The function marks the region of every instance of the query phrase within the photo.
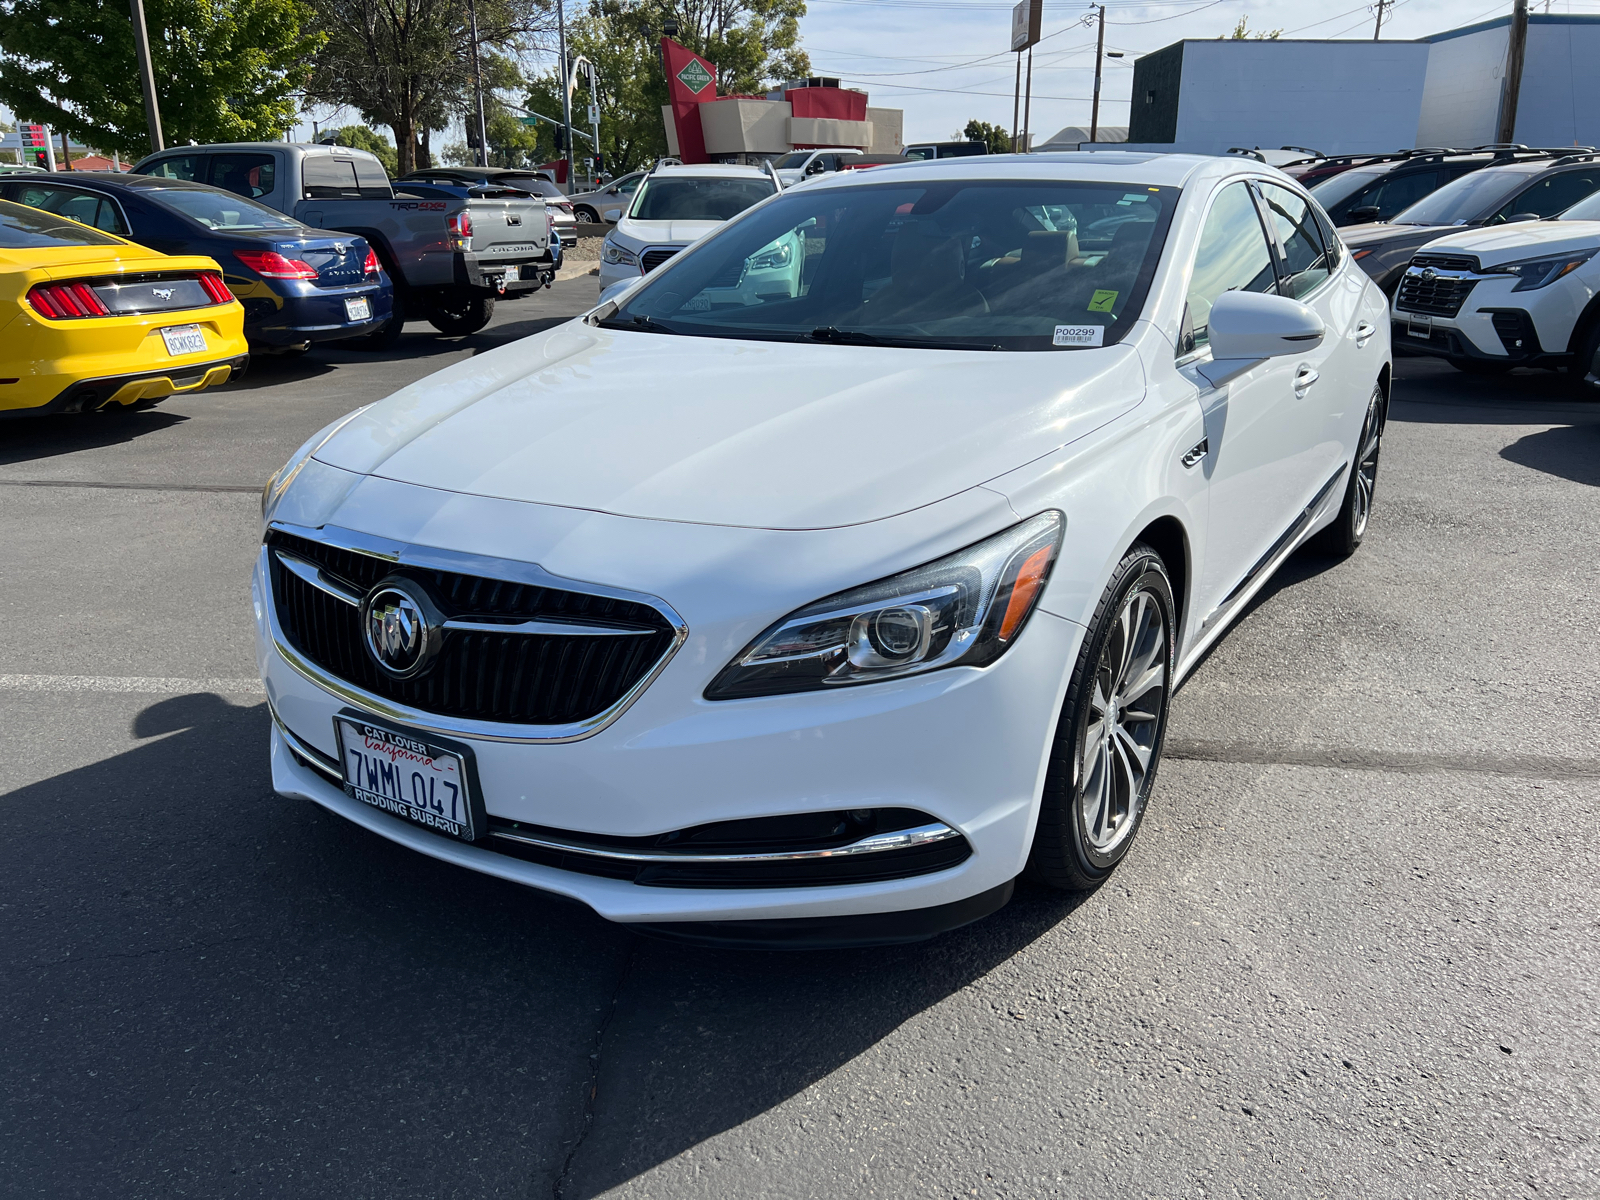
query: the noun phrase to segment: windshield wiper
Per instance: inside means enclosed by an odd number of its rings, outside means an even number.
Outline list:
[[[866,345],[905,348],[934,348],[968,350],[995,351],[1004,349],[1001,345],[950,341],[930,338],[886,336],[873,335],[859,330],[842,330],[833,326],[824,326],[813,329],[808,336],[811,340],[828,343]]]
[[[614,329],[627,329],[646,332],[669,334],[675,334],[679,332],[645,315],[634,315],[625,320],[612,317],[603,318],[595,322],[598,327]]]

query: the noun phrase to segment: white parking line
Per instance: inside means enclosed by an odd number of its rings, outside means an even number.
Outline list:
[[[169,694],[218,693],[241,695],[263,695],[265,690],[259,680],[251,678],[111,677],[107,676],[0,674],[0,691]]]

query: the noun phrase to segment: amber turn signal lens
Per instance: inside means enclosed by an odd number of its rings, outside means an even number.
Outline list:
[[[1052,559],[1054,548],[1053,544],[1039,549],[1027,558],[1019,569],[999,630],[999,639],[1007,642],[1030,611],[1037,593],[1046,575]]]

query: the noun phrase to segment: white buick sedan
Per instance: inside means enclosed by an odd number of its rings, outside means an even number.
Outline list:
[[[644,931],[723,944],[853,944],[922,938],[995,911],[1022,875],[1065,889],[1093,888],[1129,853],[1153,794],[1171,692],[1290,553],[1314,536],[1333,554],[1352,553],[1368,525],[1391,378],[1386,302],[1303,191],[1271,168],[1237,159],[1097,153],[960,159],[840,175],[770,197],[583,318],[456,364],[317,433],[268,484],[254,592],[260,667],[271,703],[273,784],[432,857],[569,897]],[[800,265],[794,293],[731,301],[725,284],[774,244],[792,245]]]

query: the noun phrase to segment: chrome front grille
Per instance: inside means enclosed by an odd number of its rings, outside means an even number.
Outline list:
[[[1463,254],[1459,255],[1435,252],[1420,252],[1413,255],[1410,264],[1419,267],[1432,267],[1438,270],[1458,272],[1477,272],[1479,268],[1479,261],[1476,256]]]
[[[520,568],[527,578],[505,578],[479,571],[443,569],[452,557],[445,552],[404,547],[385,553],[274,528],[266,540],[276,631],[294,654],[285,656],[316,680],[360,703],[377,700],[368,707],[403,720],[437,716],[446,722],[422,722],[430,728],[530,740],[564,740],[603,729],[663,666],[684,635],[680,618],[645,600],[560,587],[536,567],[505,563],[505,576]],[[423,587],[446,619],[439,649],[425,672],[399,680],[377,666],[364,641],[360,602],[380,581],[397,576]],[[497,561],[462,558],[465,566],[491,565]]]
[[[1403,276],[1396,295],[1395,306],[1397,310],[1446,317],[1455,317],[1478,281],[1472,277],[1446,273],[1434,267],[1416,264],[1415,259]]]
[[[674,248],[654,249],[646,251],[641,258],[641,263],[644,273],[649,273],[678,253],[680,248]]]

